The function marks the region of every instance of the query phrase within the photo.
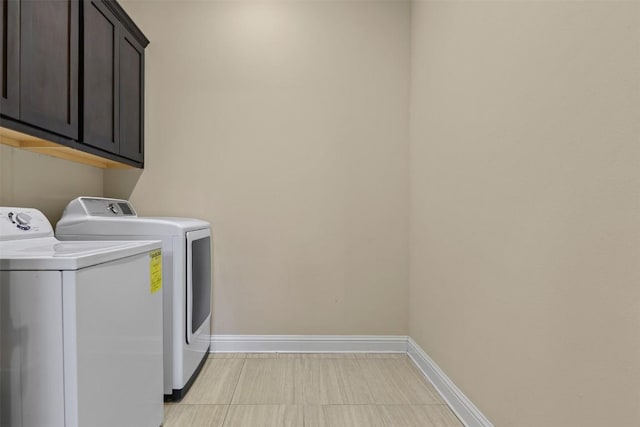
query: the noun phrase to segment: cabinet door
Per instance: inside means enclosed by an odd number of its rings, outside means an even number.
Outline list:
[[[2,64],[0,68],[1,95],[0,98],[0,112],[4,115],[17,119],[19,116],[19,38],[20,6],[18,0],[1,0],[0,13],[0,31],[2,38]]]
[[[78,91],[79,9],[77,0],[35,1],[21,1],[20,23],[20,120],[37,127],[74,139],[78,138]]]
[[[143,163],[144,127],[143,119],[144,115],[144,49],[123,27],[120,42],[120,98],[119,102],[120,108],[120,155]]]
[[[83,83],[82,142],[109,152],[118,154],[120,150],[119,125],[119,70],[120,24],[116,17],[104,4],[101,0],[88,0],[83,3]]]

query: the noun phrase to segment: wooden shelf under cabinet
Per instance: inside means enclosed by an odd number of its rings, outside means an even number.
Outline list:
[[[0,127],[0,143],[33,152],[63,159],[96,167],[108,169],[133,169],[134,167],[129,165],[94,155],[69,147],[32,136],[2,127]]]

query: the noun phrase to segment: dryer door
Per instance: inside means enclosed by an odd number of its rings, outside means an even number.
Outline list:
[[[205,324],[210,321],[211,309],[211,230],[205,229],[186,232],[187,256],[186,270],[187,276],[186,303],[186,340],[189,345],[198,335]]]

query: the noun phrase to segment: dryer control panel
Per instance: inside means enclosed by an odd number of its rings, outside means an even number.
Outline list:
[[[62,216],[72,215],[108,217],[133,217],[137,216],[136,212],[128,201],[120,199],[115,199],[92,197],[78,197],[70,202]]]
[[[53,236],[53,230],[51,224],[41,211],[31,208],[9,207],[0,207],[0,240],[13,240],[25,238],[30,238],[49,237]]]

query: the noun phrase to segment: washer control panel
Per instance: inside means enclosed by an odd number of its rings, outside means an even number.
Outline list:
[[[48,237],[53,236],[53,230],[51,224],[41,211],[31,208],[9,207],[0,207],[0,240],[13,240],[27,238]]]

